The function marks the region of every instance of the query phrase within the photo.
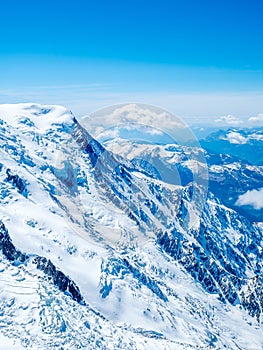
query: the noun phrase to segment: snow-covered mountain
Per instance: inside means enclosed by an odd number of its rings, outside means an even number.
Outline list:
[[[0,347],[11,349],[125,349],[263,349],[262,335],[263,281],[262,225],[253,223],[224,204],[213,193],[207,192],[206,165],[200,156],[194,163],[189,153],[200,154],[203,150],[176,145],[158,146],[157,156],[162,151],[163,165],[180,163],[178,182],[162,176],[149,163],[129,158],[130,151],[124,148],[119,153],[117,140],[106,148],[97,141],[83,128],[72,114],[61,106],[19,105],[0,105],[0,181],[0,296]]]
[[[205,137],[204,139],[200,141],[201,145],[207,150],[213,153],[220,154],[228,154],[246,161],[253,165],[263,165],[263,129],[261,126],[256,128],[229,128],[225,130],[218,130]]]
[[[262,200],[258,199],[263,189],[263,165],[253,165],[229,154],[213,153],[206,151],[203,152],[203,157],[197,157],[197,151],[193,157],[193,150],[196,148],[179,145],[159,145],[135,142],[130,140],[119,139],[116,143],[114,139],[105,143],[106,148],[116,153],[122,155],[130,160],[134,163],[152,164],[158,171],[164,181],[184,185],[191,181],[200,182],[196,174],[196,164],[199,163],[199,170],[203,164],[203,177],[207,171],[209,180],[207,184],[208,189],[225,205],[233,209],[251,221],[259,222],[263,222],[263,207]],[[263,154],[258,153],[258,160]]]

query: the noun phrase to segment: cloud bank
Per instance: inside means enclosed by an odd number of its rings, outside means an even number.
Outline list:
[[[226,139],[232,144],[243,144],[247,143],[247,138],[241,135],[240,133],[236,132],[232,131],[234,132],[231,132],[226,135]]]
[[[260,188],[262,189],[248,191],[244,194],[239,196],[238,201],[237,199],[236,205],[242,206],[246,205],[250,205],[254,207],[257,210],[259,210],[263,208],[263,188]]]

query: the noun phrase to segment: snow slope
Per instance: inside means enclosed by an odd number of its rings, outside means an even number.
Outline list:
[[[15,341],[20,348],[49,349],[61,348],[66,349],[197,349],[220,348],[253,350],[262,349],[262,227],[250,223],[210,194],[205,202],[206,189],[189,182],[182,184],[167,182],[154,176],[149,169],[112,154],[97,142],[79,124],[72,114],[61,106],[21,105],[0,105],[0,198],[1,202],[0,217],[1,222],[0,315],[1,336]]]

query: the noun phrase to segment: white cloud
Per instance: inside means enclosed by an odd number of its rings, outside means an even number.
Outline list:
[[[262,189],[248,191],[244,194],[239,196],[238,200],[237,200],[236,204],[240,206],[249,205],[253,206],[254,208],[258,210],[263,208],[263,188],[260,188]]]
[[[260,123],[262,122],[263,124],[263,113],[261,113],[256,116],[251,117],[247,120],[251,123]]]
[[[118,128],[114,128],[106,129],[106,130],[102,128],[98,127],[96,130],[96,137],[98,141],[101,141],[109,139],[118,139],[120,136],[120,132]]]
[[[160,108],[149,105],[130,103],[131,104],[119,105],[114,105],[91,114],[92,115],[84,117],[80,120],[86,128],[96,137],[104,130],[115,128],[125,128],[127,131],[140,130],[148,134],[155,135],[160,135],[164,133],[172,133],[179,129],[180,130],[185,129],[186,125],[178,118],[170,113]]]
[[[236,117],[232,115],[228,115],[226,116],[222,116],[216,119],[215,122],[218,123],[222,123],[230,125],[239,125],[243,123],[243,121]]]
[[[126,125],[125,123],[122,128],[128,131],[138,131],[138,130],[145,133],[152,135],[152,136],[157,135],[161,135],[163,134],[161,130],[157,129],[154,128],[148,125],[140,125],[139,123],[139,129],[137,123],[129,123]]]
[[[118,124],[136,123],[140,124],[154,127],[158,128],[162,127],[171,128],[180,128],[184,127],[183,123],[179,121],[179,119],[174,116],[170,113],[163,110],[159,110],[155,107],[142,105],[132,103],[130,104],[121,106],[115,109],[112,113],[107,115],[108,120],[115,125]]]
[[[245,144],[247,142],[247,138],[246,138],[239,133],[237,132],[231,132],[226,135],[226,140],[230,142],[232,144]]]

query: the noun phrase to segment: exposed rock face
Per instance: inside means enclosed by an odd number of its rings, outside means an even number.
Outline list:
[[[38,256],[34,257],[30,256],[30,257],[16,249],[12,242],[7,230],[4,224],[0,220],[0,248],[4,256],[10,261],[16,264],[27,263],[29,259],[35,264],[39,270],[43,271],[46,276],[51,279],[54,284],[58,289],[71,297],[71,298],[79,303],[84,304],[83,298],[80,293],[79,289],[73,281],[56,268],[54,264],[47,258]]]
[[[18,250],[17,250],[13,244],[6,228],[2,221],[0,219],[0,248],[5,257],[12,262],[21,263],[25,262],[28,258],[27,255],[22,253]]]
[[[46,257],[35,257],[32,262],[36,264],[38,269],[43,271],[48,277],[50,277],[53,282],[58,288],[61,291],[72,297],[72,299],[78,302],[79,303],[84,304],[83,297],[82,297],[78,287],[76,285],[69,277],[65,276],[62,272],[58,270],[50,260],[45,258]]]

